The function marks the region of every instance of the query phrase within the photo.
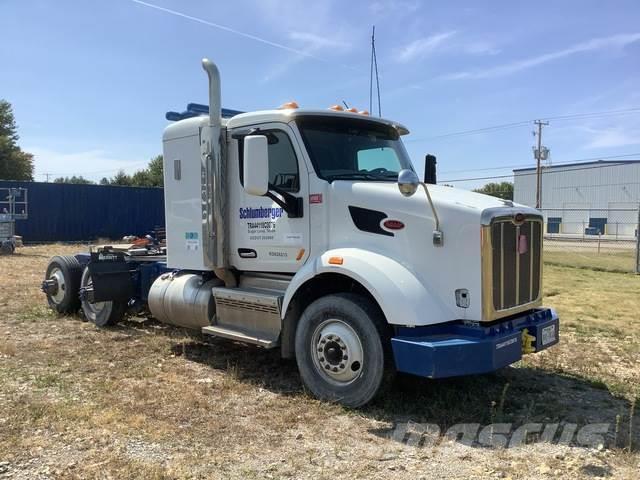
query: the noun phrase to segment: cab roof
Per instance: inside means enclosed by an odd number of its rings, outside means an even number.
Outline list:
[[[328,117],[345,118],[345,117],[385,124],[397,129],[400,135],[408,134],[409,130],[403,125],[397,122],[379,117],[367,116],[362,114],[343,111],[336,111],[328,109],[297,109],[277,109],[249,112],[236,115],[227,120],[227,128],[233,128],[251,125],[256,123],[279,122],[287,123],[299,116],[315,116],[313,115]]]
[[[396,129],[400,135],[405,135],[410,132],[405,126],[394,121],[378,117],[362,115],[362,114],[343,111],[336,111],[328,109],[274,109],[241,113],[228,118],[221,118],[222,127],[235,128],[253,125],[259,123],[266,123],[275,122],[288,123],[300,116],[318,116],[342,118],[351,118],[379,123],[390,126]],[[165,128],[163,139],[168,139],[196,135],[199,128],[205,126],[208,122],[208,114],[199,115],[173,122]]]

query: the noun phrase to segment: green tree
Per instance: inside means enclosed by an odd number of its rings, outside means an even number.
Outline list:
[[[158,155],[150,160],[147,168],[137,171],[132,175],[127,175],[122,169],[117,172],[116,175],[110,178],[103,177],[99,183],[103,185],[139,186],[144,187],[163,187],[163,159],[162,155]]]
[[[500,198],[507,200],[513,200],[513,183],[509,182],[503,182],[497,183],[495,182],[491,182],[478,189],[475,189],[474,192],[485,194]]]
[[[60,183],[81,184],[92,184],[96,183],[92,181],[81,176],[75,176],[75,175],[71,177],[59,177],[55,179],[54,178],[54,183]]]
[[[0,99],[0,179],[13,180],[22,180],[33,181],[33,155],[22,151],[17,143],[19,138],[11,104],[5,100]]]
[[[128,186],[132,186],[132,177],[126,174],[124,170],[120,169],[115,176],[110,179],[110,185]]]
[[[158,155],[150,160],[147,168],[135,172],[132,177],[132,185],[137,186],[163,187],[163,155]]]

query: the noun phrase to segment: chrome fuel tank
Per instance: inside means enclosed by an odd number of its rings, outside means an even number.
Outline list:
[[[201,275],[180,272],[163,274],[155,280],[150,289],[148,296],[149,309],[154,317],[160,322],[193,329],[199,329],[205,326],[211,325],[211,320],[215,313],[215,303],[212,293],[212,288],[223,285],[222,281],[216,278],[205,282]]]

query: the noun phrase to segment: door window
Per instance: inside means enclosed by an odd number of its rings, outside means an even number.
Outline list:
[[[267,133],[268,139],[269,177],[270,184],[282,190],[290,192],[295,192],[299,191],[299,176],[297,159],[291,142],[287,134],[281,131],[273,131]]]
[[[264,131],[260,130],[256,135],[266,135],[268,142],[269,178],[269,184],[284,191],[291,192],[299,192],[299,174],[297,158],[292,144],[288,135],[284,132],[279,130]],[[243,159],[243,136],[238,141],[239,155],[239,171],[241,184],[244,185]]]

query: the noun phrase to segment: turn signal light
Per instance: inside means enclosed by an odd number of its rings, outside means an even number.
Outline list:
[[[343,263],[343,257],[330,257],[328,261],[329,264],[336,265],[342,265]]]
[[[299,108],[299,105],[294,101],[289,101],[291,102],[287,102],[281,105],[278,109],[295,109]]]
[[[337,104],[330,107],[328,108],[335,111],[344,111],[344,108],[340,105]]]

